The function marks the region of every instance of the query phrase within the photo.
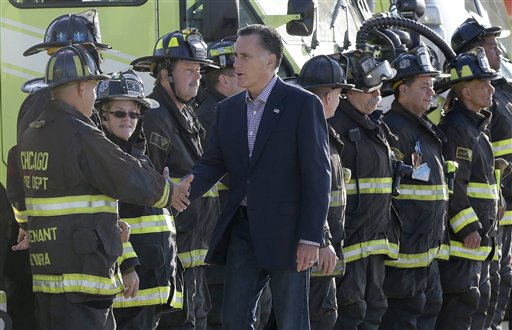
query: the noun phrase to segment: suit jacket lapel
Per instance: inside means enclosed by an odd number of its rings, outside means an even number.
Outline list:
[[[256,162],[262,151],[270,135],[275,124],[279,118],[283,109],[281,101],[282,96],[281,89],[283,83],[279,77],[266,103],[264,110],[258,129],[254,147],[250,161],[249,171]],[[247,123],[245,126],[247,131]]]
[[[245,92],[238,99],[238,101],[234,109],[236,109],[234,119],[234,127],[235,133],[233,142],[237,144],[240,156],[239,158],[242,163],[242,168],[248,168],[249,164],[249,155],[247,133],[247,106],[245,100]]]

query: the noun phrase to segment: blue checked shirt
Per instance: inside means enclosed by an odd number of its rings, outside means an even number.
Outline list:
[[[251,157],[258,129],[265,106],[269,96],[277,80],[277,76],[274,76],[267,85],[262,91],[255,99],[251,99],[250,95],[248,91],[246,91],[247,115],[247,127],[248,141],[249,157]]]

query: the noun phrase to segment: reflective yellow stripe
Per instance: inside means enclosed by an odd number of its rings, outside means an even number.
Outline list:
[[[179,291],[176,290],[170,303],[171,306],[178,309],[183,309],[183,293]]]
[[[347,263],[361,259],[365,258],[371,255],[383,254],[388,256],[391,258],[398,258],[398,245],[390,242],[386,239],[381,239],[379,240],[375,240],[357,243],[343,248],[345,259]]]
[[[471,207],[461,211],[449,220],[452,228],[455,233],[457,233],[463,228],[469,224],[478,221],[478,218],[476,214],[472,208]]]
[[[123,221],[127,222],[130,226],[130,234],[141,234],[161,232],[167,232],[169,231],[175,233],[175,227],[173,224],[174,218],[166,211],[164,211],[164,214],[156,215],[148,215],[139,217],[131,218],[122,218]]]
[[[137,257],[137,255],[132,246],[130,242],[125,242],[127,243],[123,243],[123,252],[121,256],[117,260],[119,264],[122,264],[124,260]]]
[[[330,200],[329,207],[338,207],[346,205],[346,195],[345,191],[341,190],[335,190],[330,192]]]
[[[467,191],[467,195],[468,197],[484,199],[498,199],[498,193],[497,186],[496,184],[490,185],[486,183],[481,183],[469,182],[468,184]]]
[[[118,294],[114,300],[113,307],[116,308],[124,308],[141,306],[158,305],[165,304],[170,296],[170,287],[166,286],[161,286],[159,287],[151,288],[147,289],[139,290],[136,297],[132,298],[125,298],[122,293]]]
[[[205,193],[202,197],[217,197],[219,196],[218,193],[217,185],[214,185],[210,190]],[[181,178],[171,178],[171,181],[174,183],[178,183],[183,179]]]
[[[357,181],[359,181],[359,188],[361,194],[382,194],[391,193],[392,183],[392,178],[361,178],[359,179],[351,179],[346,187],[347,191],[347,195],[352,195],[357,194]]]
[[[469,249],[465,248],[461,242],[450,240],[450,256],[454,256],[462,258],[480,261],[485,261],[492,249],[491,247],[486,246],[482,246],[476,249]]]
[[[504,140],[492,142],[493,155],[496,157],[505,155],[510,154],[512,153],[512,139],[507,139],[505,140]]]
[[[512,211],[506,211],[502,219],[499,220],[499,225],[512,225]]]
[[[205,265],[204,260],[206,256],[208,250],[206,249],[198,249],[196,250],[180,253],[178,255],[184,267],[185,268],[189,268],[198,266]]]
[[[21,224],[23,223],[27,223],[28,219],[27,211],[21,211],[17,210],[13,205],[12,207],[13,211],[16,221]]]
[[[437,255],[436,258],[442,260],[449,260],[450,252],[450,246],[447,244],[441,244]]]
[[[425,267],[429,265],[438,255],[439,247],[434,248],[430,248],[427,252],[415,254],[411,254],[399,253],[397,260],[385,260],[385,265],[400,268],[408,268]]]
[[[448,200],[448,185],[410,185],[404,184],[399,186],[400,195],[394,198],[404,200],[416,200],[429,201],[444,200]]]
[[[7,312],[7,296],[5,292],[1,290],[0,291],[0,310],[6,312]]]
[[[106,213],[113,213],[117,214],[118,210],[118,204],[116,200],[104,195],[79,195],[75,196],[58,197],[46,198],[25,198],[28,216],[56,216],[76,214],[85,214],[105,212]]]
[[[125,290],[117,273],[113,278],[109,278],[85,274],[74,274],[52,275],[33,274],[33,292],[55,293],[77,292],[98,295],[115,295]]]
[[[153,207],[158,208],[162,208],[166,207],[168,202],[171,197],[170,195],[171,193],[171,187],[170,183],[166,181],[165,184],[164,189],[162,193],[162,195],[159,201],[156,202],[153,206]]]
[[[217,189],[218,191],[222,191],[229,190],[229,187],[223,183],[222,182],[218,182],[217,185]]]

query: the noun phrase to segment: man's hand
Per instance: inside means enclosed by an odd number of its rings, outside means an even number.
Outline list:
[[[300,272],[306,270],[314,265],[318,261],[319,255],[319,247],[312,245],[300,243],[299,242],[297,250],[297,271]]]
[[[331,274],[334,270],[338,259],[335,252],[333,247],[330,245],[327,246],[319,248],[319,260],[318,269],[322,271],[325,275]]]
[[[190,203],[188,199],[190,189],[190,185],[193,180],[193,175],[189,175],[177,184],[174,184],[174,188],[172,196],[172,204],[171,202],[172,207],[176,209],[177,211],[182,212],[187,208]],[[167,166],[164,170],[164,177],[167,171],[168,176],[168,169]]]
[[[463,244],[465,248],[472,249],[476,249],[480,247],[481,236],[479,235],[478,231],[475,231],[465,236],[463,242],[464,240]]]
[[[29,248],[29,242],[27,233],[24,229],[20,228],[19,227],[19,231],[17,241],[18,244],[13,246],[12,245],[12,250],[15,251],[25,250]]]
[[[126,243],[129,241],[130,233],[130,228],[129,224],[123,221],[119,220],[118,220],[117,224],[118,224],[120,235],[120,236],[122,243]]]
[[[132,271],[126,274],[122,274],[123,282],[124,287],[125,285],[125,290],[123,294],[124,298],[134,298],[136,297],[139,290],[139,278],[135,270]]]

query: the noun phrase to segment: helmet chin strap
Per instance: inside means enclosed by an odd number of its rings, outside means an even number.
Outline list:
[[[171,73],[170,75],[169,73],[168,79],[170,86],[174,94],[176,99],[181,103],[185,104],[186,105],[191,105],[194,100],[194,97],[191,98],[187,101],[180,97],[177,92],[176,90],[174,81]]]

